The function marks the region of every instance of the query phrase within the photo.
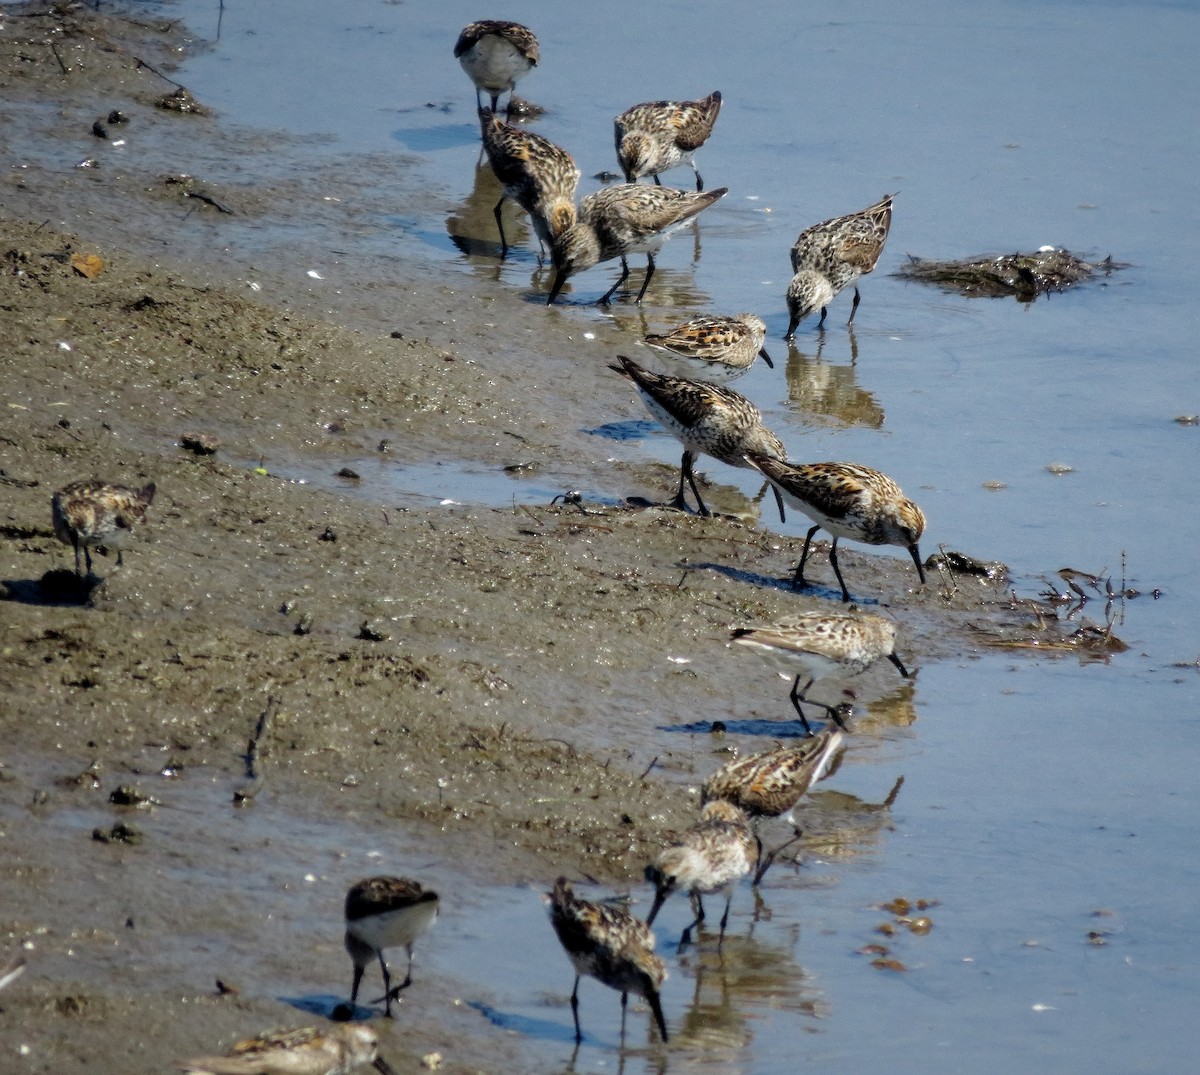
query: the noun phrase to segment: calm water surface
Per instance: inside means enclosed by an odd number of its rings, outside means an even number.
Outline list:
[[[664,1003],[679,1045],[666,1054],[646,1049],[644,1016],[631,1014],[626,1072],[710,1070],[766,1073],[815,1066],[858,1072],[1180,1072],[1195,1064],[1190,1027],[1200,992],[1198,805],[1197,461],[1199,429],[1173,420],[1200,410],[1196,357],[1200,83],[1194,77],[1200,13],[1192,4],[855,2],[813,10],[775,2],[740,8],[710,0],[588,7],[531,1],[488,12],[470,4],[228,0],[219,32],[213,0],[180,0],[166,9],[184,16],[199,40],[180,77],[227,122],[289,133],[279,172],[330,169],[346,187],[387,181],[379,160],[414,160],[424,189],[347,238],[314,233],[313,260],[334,247],[346,258],[395,258],[527,304],[529,318],[558,317],[575,335],[578,362],[596,361],[699,310],[759,312],[769,323],[774,372],[759,364],[740,384],[799,458],[858,459],[893,474],[931,518],[926,540],[1010,564],[1018,592],[1033,597],[1058,567],[1119,573],[1124,554],[1132,587],[1163,594],[1128,602],[1118,633],[1131,647],[1108,665],[983,651],[921,668],[911,727],[886,727],[831,783],[874,802],[904,773],[892,827],[864,832],[855,856],[813,860],[798,876],[778,871],[764,893],[770,914],[752,922],[750,892],[739,891],[725,962],[673,949],[685,904],[672,900],[658,922],[671,974]],[[573,152],[585,176],[580,193],[599,188],[594,173],[614,169],[611,117],[635,101],[723,92],[726,102],[714,137],[697,158],[708,185],[731,193],[664,249],[645,309],[541,308],[535,245],[528,240],[499,268],[491,251],[494,190],[478,177],[473,89],[450,54],[459,27],[482,14],[518,19],[537,29],[544,59],[519,92],[551,109],[535,128]],[[456,977],[481,1012],[528,1041],[531,1066],[552,1071],[570,1064],[569,970],[532,891],[496,891],[429,940],[421,957],[427,971]],[[891,238],[877,272],[864,281],[856,333],[847,333],[848,296],[834,301],[824,335],[806,321],[791,349],[783,342],[789,247],[803,226],[861,207],[899,190]],[[892,277],[907,255],[950,256],[1032,249],[1048,243],[1133,264],[1108,280],[1038,302],[965,300]],[[874,905],[897,896],[937,899],[932,934],[893,942],[907,973],[880,972],[855,953],[885,917]],[[571,1071],[617,1070],[615,994],[584,985],[583,1014],[590,1036]],[[676,441],[656,434],[612,449],[623,458],[679,459]],[[614,279],[612,263],[573,279],[572,302],[597,298]],[[627,494],[598,468],[587,491],[607,498]],[[478,479],[455,491],[457,500],[491,497]],[[754,493],[751,477],[723,469],[718,479]],[[596,424],[644,416],[628,409],[595,417]],[[495,975],[478,974],[478,950],[486,945]],[[1105,946],[1088,945],[1095,929],[1110,931]],[[666,178],[687,187],[688,169]]]

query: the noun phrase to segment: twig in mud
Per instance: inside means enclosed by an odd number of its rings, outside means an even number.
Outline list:
[[[659,756],[656,755],[650,762],[645,769],[639,776],[639,780],[644,780],[655,767],[658,761]]]
[[[49,46],[62,71],[64,76],[69,75],[69,71],[57,49],[56,45],[50,41]]]
[[[183,197],[196,199],[210,205],[225,214],[234,215],[234,211],[211,196],[202,192],[186,191]]]
[[[235,805],[243,805],[254,798],[263,785],[263,779],[258,767],[261,743],[268,730],[269,724],[278,711],[280,703],[276,697],[269,696],[266,704],[258,719],[254,733],[249,741],[245,757],[247,782],[234,790],[233,800]]]
[[[947,587],[940,595],[945,599],[950,601],[958,592],[956,577],[950,567],[945,544],[939,544],[938,548],[941,554],[936,563],[937,568],[944,581],[948,580]]]
[[[135,57],[137,68],[145,68],[153,74],[163,80],[180,89],[187,89],[184,85],[171,79],[163,74],[150,64],[140,59]]]

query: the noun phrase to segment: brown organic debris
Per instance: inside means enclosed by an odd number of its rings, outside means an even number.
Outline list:
[[[1098,276],[1106,277],[1128,265],[1114,261],[1111,255],[1095,263],[1085,261],[1063,248],[1045,246],[1034,252],[974,256],[958,259],[928,259],[909,255],[909,262],[894,274],[902,278],[935,285],[971,297],[1013,297],[1022,302],[1033,302],[1039,295],[1064,291],[1077,284]]]

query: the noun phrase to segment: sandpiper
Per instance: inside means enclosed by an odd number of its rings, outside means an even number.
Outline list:
[[[798,323],[819,307],[822,312],[818,328],[824,324],[828,304],[845,287],[855,283],[854,298],[848,324],[852,324],[861,298],[856,281],[875,268],[889,232],[894,195],[887,195],[878,202],[858,212],[819,223],[801,232],[790,253],[794,275],[788,287],[786,296],[790,319],[785,339],[793,339]]]
[[[782,495],[784,500],[808,516],[815,524],[807,533],[801,557],[793,581],[793,588],[805,587],[804,568],[812,538],[818,530],[824,529],[834,536],[830,550],[830,561],[842,590],[843,602],[851,599],[837,562],[837,542],[842,537],[873,545],[897,545],[907,549],[916,565],[921,583],[926,582],[918,544],[926,524],[925,516],[917,505],[905,496],[894,480],[879,471],[856,463],[826,462],[793,466],[771,455],[748,453],[745,461],[761,472]]]
[[[346,1075],[360,1065],[371,1063],[382,1075],[392,1075],[393,1069],[377,1055],[378,1037],[372,1027],[355,1023],[321,1030],[311,1027],[271,1031],[235,1044],[227,1055],[194,1058],[176,1065],[183,1071],[192,1075]]]
[[[92,574],[91,547],[113,548],[117,549],[117,566],[123,565],[122,548],[134,525],[143,522],[156,490],[153,482],[138,490],[93,479],[71,483],[52,495],[52,517],[55,534],[61,542],[74,548],[76,575],[83,577],[80,560],[81,549],[86,560],[87,576]]]
[[[890,620],[874,614],[855,612],[816,612],[795,617],[777,626],[736,628],[731,635],[732,641],[754,649],[767,656],[790,674],[795,673],[790,699],[806,731],[811,735],[811,730],[800,703],[808,701],[806,693],[816,680],[840,672],[852,675],[862,673],[880,658],[887,658],[906,679],[909,674],[895,651],[895,626]],[[837,724],[844,726],[836,707],[813,701],[809,703],[824,709]]]
[[[704,379],[725,381],[733,379],[748,370],[759,355],[770,368],[774,365],[765,347],[766,324],[757,316],[747,312],[735,316],[709,315],[694,318],[676,327],[666,334],[651,334],[644,337],[647,345],[671,357],[684,360],[690,365],[702,369]]]
[[[684,445],[679,489],[671,505],[681,510],[687,509],[683,483],[690,483],[702,516],[711,515],[702,499],[693,474],[693,462],[702,452],[735,467],[746,468],[745,456],[754,453],[786,458],[786,449],[778,437],[762,423],[760,411],[746,397],[727,387],[711,383],[661,375],[645,369],[626,356],[617,356],[621,364],[608,367],[633,383],[650,413]],[[782,521],[784,515],[783,504],[777,491],[776,497]]]
[[[372,959],[378,958],[384,983],[385,1015],[391,1016],[393,1001],[402,990],[410,985],[414,943],[436,920],[439,909],[438,893],[423,888],[419,882],[405,878],[378,876],[359,881],[348,890],[345,901],[345,946],[352,960],[354,969],[350,1004],[353,1009],[366,967]],[[406,949],[408,961],[405,979],[400,985],[392,988],[389,968],[384,956],[385,949],[402,946]]]
[[[614,119],[614,134],[618,160],[627,182],[632,183],[642,176],[652,175],[656,184],[660,184],[659,173],[687,164],[695,174],[697,192],[703,190],[703,181],[694,163],[694,154],[707,140],[711,134],[721,108],[722,98],[718,90],[703,99],[683,102],[665,101],[646,102],[631,107]]]
[[[764,855],[760,838],[755,834],[758,855],[753,883],[757,886],[777,855],[802,836],[792,817],[792,810],[810,787],[830,774],[834,761],[844,747],[845,737],[843,731],[827,729],[794,745],[785,746],[731,760],[710,776],[702,786],[702,805],[717,800],[728,801],[741,809],[753,820],[783,816],[796,832],[793,837]]]
[[[688,945],[692,929],[705,920],[702,894],[722,891],[726,899],[725,910],[720,923],[720,942],[724,938],[734,888],[738,880],[752,871],[758,858],[759,844],[747,821],[746,814],[737,806],[720,798],[704,805],[700,821],[684,832],[680,839],[661,851],[645,872],[646,880],[655,886],[655,898],[646,924],[651,925],[669,894],[679,889],[689,892],[694,918],[681,934],[680,947]]]
[[[481,91],[486,91],[490,97],[491,111],[497,111],[499,96],[506,91],[511,94],[519,80],[538,64],[540,55],[537,39],[530,29],[518,23],[500,20],[484,20],[469,24],[462,30],[454,48],[454,55],[476,86],[478,105],[482,106]]]
[[[672,231],[704,210],[727,193],[727,187],[705,192],[690,192],[664,186],[625,184],[602,189],[584,197],[579,205],[576,222],[557,236],[552,247],[552,259],[556,272],[547,302],[552,304],[569,277],[604,261],[619,257],[623,269],[620,277],[598,303],[607,304],[629,275],[627,255],[641,252],[648,256],[647,272],[635,302],[641,302],[655,270],[654,256]]]
[[[665,963],[654,952],[655,938],[648,926],[622,908],[588,901],[576,896],[568,879],[560,877],[547,897],[552,925],[575,970],[575,980],[571,1000],[577,1043],[583,1041],[578,1012],[578,989],[581,976],[586,975],[621,993],[621,1036],[624,1040],[626,1007],[629,993],[640,995],[647,1001],[663,1041],[669,1040],[658,991],[666,977]]]
[[[501,208],[506,199],[513,198],[529,215],[544,250],[551,247],[555,238],[575,222],[576,212],[574,201],[580,172],[570,154],[544,137],[505,123],[492,111],[483,108],[480,112],[483,145],[493,170],[503,189],[502,195],[494,210],[502,247],[501,258],[507,254],[508,246],[502,223]]]

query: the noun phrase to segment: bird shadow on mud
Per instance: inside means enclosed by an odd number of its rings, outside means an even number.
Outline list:
[[[842,605],[840,589],[807,583],[802,590],[793,589],[791,577],[772,577],[714,562],[682,562],[676,565],[682,571],[710,571],[723,575],[730,580],[766,590],[772,589],[789,594],[801,594],[833,602],[838,606]],[[879,600],[854,595],[854,603],[859,606],[880,604]]]
[[[56,569],[47,572],[39,579],[14,579],[0,580],[0,601],[11,601],[22,604],[49,607],[81,607],[89,604],[93,593],[105,580],[93,575],[82,577],[67,569]]]

